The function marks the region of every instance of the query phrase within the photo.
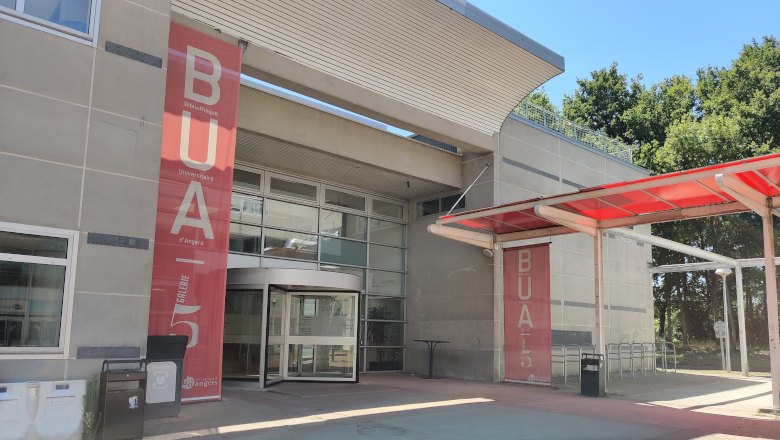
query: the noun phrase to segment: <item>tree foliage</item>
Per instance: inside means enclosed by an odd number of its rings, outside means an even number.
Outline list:
[[[698,70],[695,79],[682,75],[673,75],[646,88],[641,82],[641,75],[631,79],[618,71],[618,63],[590,73],[590,77],[577,80],[578,89],[563,99],[562,116],[635,145],[634,162],[657,174],[717,164],[780,151],[780,43],[773,36],[766,36],[745,46],[729,67],[706,67]],[[692,339],[711,339],[713,319],[723,319],[723,313],[716,305],[722,297],[720,278],[711,272],[665,274],[656,276],[654,294],[661,338],[667,337],[668,325],[676,326],[670,331],[685,343]],[[764,255],[760,218],[750,213],[652,225],[652,234],[735,258],[755,258]],[[743,270],[749,344],[764,345],[767,339],[766,304],[762,268]],[[654,246],[653,265],[661,265],[697,261],[691,257]],[[729,313],[736,315],[736,298],[731,277]],[[780,236],[780,230],[776,227],[776,236]]]

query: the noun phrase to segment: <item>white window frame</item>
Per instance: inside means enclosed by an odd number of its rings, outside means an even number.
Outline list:
[[[370,205],[370,198],[368,194],[362,193],[328,184],[321,184],[320,192],[321,190],[320,198],[321,202],[320,206],[325,209],[336,211],[342,211],[346,213],[353,213],[367,218],[369,212],[368,209]],[[327,189],[363,198],[364,200],[364,210],[357,210],[355,209],[327,203],[326,198],[326,191]]]
[[[97,47],[99,26],[99,22],[102,0],[91,0],[89,31],[88,33],[83,33],[70,28],[41,19],[24,13],[25,0],[16,0],[16,8],[12,9],[0,6],[0,18],[54,35],[62,37],[72,41],[88,45],[93,47]]]
[[[370,198],[370,203],[368,209],[368,214],[372,217],[384,219],[398,223],[408,224],[408,203],[395,200],[387,198],[374,196],[372,195]],[[399,205],[402,207],[402,218],[400,219],[396,217],[382,215],[373,213],[373,204],[374,200],[379,200],[388,203]]]
[[[238,192],[243,194],[261,197],[265,196],[264,192],[265,184],[266,171],[257,169],[247,166],[236,164],[234,166],[234,170],[238,170],[256,174],[260,177],[260,189],[257,190],[240,186],[233,185],[232,190],[234,192]]]
[[[0,231],[59,238],[66,238],[68,242],[67,259],[11,254],[0,254],[0,260],[7,261],[20,261],[34,263],[65,266],[66,270],[65,274],[59,346],[55,347],[0,347],[0,360],[21,359],[67,359],[69,351],[75,288],[75,281],[76,263],[78,251],[79,231],[36,226],[4,222],[0,222]]]
[[[321,196],[320,183],[308,180],[276,173],[269,172],[265,174],[264,185],[264,195],[272,198],[313,206],[320,206]],[[303,198],[275,193],[271,193],[271,183],[274,178],[280,180],[303,184],[316,187],[315,200],[308,200]]]

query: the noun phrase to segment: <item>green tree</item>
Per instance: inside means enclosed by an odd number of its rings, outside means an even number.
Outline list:
[[[590,78],[577,79],[578,87],[572,95],[565,95],[563,102],[563,117],[598,131],[602,131],[607,135],[614,138],[619,138],[628,143],[633,143],[634,139],[628,135],[627,127],[620,116],[635,106],[638,98],[645,89],[640,82],[642,78],[640,74],[629,82],[627,75],[618,73],[616,61],[610,67],[591,72]]]
[[[560,114],[560,112],[556,105],[552,103],[543,86],[531,93],[526,99],[532,103],[540,106],[551,112],[556,114]]]

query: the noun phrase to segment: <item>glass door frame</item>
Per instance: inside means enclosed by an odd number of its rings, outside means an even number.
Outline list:
[[[284,317],[285,332],[283,336],[282,357],[280,364],[280,381],[306,381],[329,382],[358,382],[359,350],[360,292],[346,291],[318,291],[314,290],[286,291]],[[290,336],[291,310],[291,303],[293,295],[320,296],[354,296],[353,336],[349,337],[337,336]],[[291,345],[353,345],[352,364],[352,377],[315,377],[309,376],[305,377],[289,375],[289,350]],[[348,338],[352,344],[342,344]],[[266,379],[266,385],[279,382],[275,379],[270,384]],[[267,366],[264,375],[267,377]],[[266,338],[266,345],[270,342]],[[315,356],[313,362],[317,362]]]

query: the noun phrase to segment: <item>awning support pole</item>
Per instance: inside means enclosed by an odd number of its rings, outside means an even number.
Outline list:
[[[606,340],[604,320],[604,291],[603,268],[603,235],[601,231],[597,229],[597,233],[594,237],[594,255],[595,277],[595,312],[596,340],[594,344],[597,354],[605,354],[605,346]]]
[[[738,319],[739,339],[741,366],[741,371],[743,376],[749,376],[749,364],[748,364],[746,335],[745,324],[745,305],[743,291],[742,265],[735,267],[738,313]]]
[[[772,386],[773,410],[780,410],[780,354],[777,349],[780,339],[778,324],[777,286],[775,260],[772,199],[727,174],[717,174],[715,178],[717,186],[762,217],[764,246],[766,299],[767,303],[768,332],[770,351],[770,363]],[[743,351],[747,352],[747,346]]]
[[[775,256],[773,222],[773,216],[769,215],[762,216],[763,226],[766,286],[768,324],[770,355],[770,362],[772,385],[772,389],[773,409],[780,410],[780,354],[778,351],[778,344],[780,341],[780,336],[778,326],[778,304],[776,274],[776,268],[774,264]]]

